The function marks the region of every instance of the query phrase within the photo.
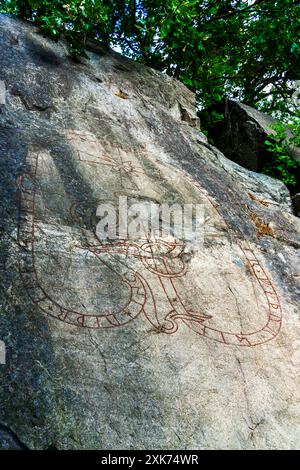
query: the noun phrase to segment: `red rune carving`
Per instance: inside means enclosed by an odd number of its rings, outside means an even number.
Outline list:
[[[113,243],[105,243],[98,240],[94,245],[78,244],[75,248],[87,251],[98,259],[100,264],[116,275],[128,291],[129,295],[126,305],[100,313],[96,311],[89,314],[66,307],[49,295],[39,280],[36,265],[36,203],[39,193],[36,178],[40,155],[35,153],[33,169],[18,179],[20,197],[19,210],[18,239],[20,248],[19,269],[23,284],[32,302],[48,315],[69,324],[79,327],[94,328],[112,328],[124,326],[142,314],[157,332],[172,334],[178,330],[180,322],[183,323],[197,334],[224,344],[251,347],[268,342],[277,336],[281,328],[282,314],[278,296],[272,283],[252,249],[244,242],[240,247],[256,282],[263,291],[268,311],[268,318],[263,326],[250,333],[224,331],[209,325],[210,315],[188,310],[175,283],[176,279],[183,278],[187,272],[187,267],[183,256],[184,244],[173,241],[146,239],[138,242],[128,241],[117,241]],[[127,260],[132,257],[139,259],[146,270],[154,276],[164,295],[168,310],[163,319],[159,318],[160,309],[153,289],[143,275],[130,267]],[[187,179],[196,187],[217,212],[216,205],[211,202],[199,184],[186,175]]]
[[[124,160],[122,156],[121,150],[123,150],[121,146],[115,148],[118,154],[116,158],[112,158],[105,154],[104,155],[98,152],[92,153],[85,148],[84,149],[76,150],[77,159],[81,162],[86,163],[93,165],[102,165],[107,166],[114,170],[119,172],[120,175],[124,174],[130,174],[138,176],[141,175],[145,175],[145,172],[141,166],[134,165],[132,161],[128,159]],[[80,138],[81,142],[84,142],[84,137],[81,137],[77,132],[76,136]],[[96,138],[91,143],[95,145],[97,142]],[[71,140],[70,137],[72,137],[72,132],[68,139]]]
[[[126,156],[126,159],[123,158],[122,153],[126,153],[131,151],[126,146],[118,145],[118,147],[112,147],[117,153],[116,158],[111,157],[104,153],[95,150],[98,142],[94,136],[90,141],[94,148],[94,153],[86,149],[86,146],[80,149],[76,149],[76,157],[78,161],[92,165],[101,165],[106,166],[119,173],[121,181],[121,186],[123,185],[122,178],[125,176],[134,176],[138,177],[147,175],[142,166],[137,165]],[[67,138],[71,143],[75,136],[75,138],[79,139],[81,143],[85,143],[86,139],[86,135],[79,132],[70,132]],[[112,148],[110,143],[104,141],[104,147]],[[139,153],[145,155],[145,149],[139,148]],[[161,177],[160,170],[156,169],[157,177]],[[139,189],[134,181],[130,182]]]

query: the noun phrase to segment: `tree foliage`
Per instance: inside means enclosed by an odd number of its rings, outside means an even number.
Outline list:
[[[272,126],[273,132],[269,134],[268,139],[265,143],[269,150],[270,154],[269,162],[265,166],[263,169],[263,173],[270,175],[279,179],[285,183],[292,193],[300,191],[300,183],[299,179],[300,171],[300,163],[290,156],[290,148],[300,148],[300,111],[298,111],[297,116],[292,118],[290,122],[286,125],[281,122],[277,122]]]
[[[0,0],[2,11],[20,16],[39,24],[43,31],[55,38],[65,37],[73,54],[82,54],[87,39],[95,39],[114,47],[118,46],[124,54],[177,78],[196,91],[199,105],[205,108],[227,96],[229,96],[271,113],[286,117],[295,113],[295,105],[292,98],[296,92],[294,80],[299,79],[300,47],[299,35],[300,27],[300,6],[297,0],[125,0]]]

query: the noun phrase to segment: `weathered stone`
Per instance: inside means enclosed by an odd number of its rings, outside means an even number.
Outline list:
[[[276,134],[272,127],[277,122],[274,118],[251,107],[243,103],[231,100],[227,100],[223,109],[218,110],[224,112],[224,121],[220,122],[212,133],[213,139],[215,144],[228,158],[250,170],[257,171],[261,171],[265,164],[269,161],[270,157],[267,146],[265,144],[269,134]],[[296,147],[290,146],[289,151],[291,155],[295,160],[300,162],[300,149]],[[288,137],[292,137],[291,133],[287,128],[287,133]]]
[[[6,85],[6,103],[1,106],[0,120],[1,236],[1,294],[0,339],[6,343],[6,365],[0,365],[0,441],[2,448],[13,447],[72,449],[259,449],[298,448],[300,440],[299,381],[300,368],[299,271],[300,221],[290,213],[290,201],[281,184],[243,169],[229,161],[212,146],[195,126],[197,122],[193,109],[194,95],[178,82],[98,46],[82,64],[76,64],[67,57],[65,47],[42,37],[32,25],[0,16],[0,78]],[[204,247],[191,236],[181,239],[144,239],[102,242],[95,236],[97,205],[102,202],[117,204],[119,196],[128,196],[129,202],[196,203],[205,206]]]
[[[300,217],[300,193],[297,193],[293,198],[294,202],[294,206],[296,214]]]
[[[12,430],[5,426],[1,425],[0,426],[0,450],[27,450],[28,448],[20,441],[18,437]]]

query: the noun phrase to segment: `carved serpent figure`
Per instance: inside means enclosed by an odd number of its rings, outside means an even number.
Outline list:
[[[35,179],[39,161],[37,153],[31,174],[25,174],[19,179],[20,203],[18,239],[21,252],[19,264],[20,274],[25,288],[30,298],[43,312],[64,322],[81,327],[94,328],[108,328],[124,326],[143,313],[152,326],[153,331],[168,334],[176,333],[181,322],[198,334],[224,344],[240,346],[253,346],[267,342],[276,337],[280,329],[282,317],[279,300],[271,281],[252,250],[243,244],[242,251],[255,280],[263,291],[268,309],[268,318],[263,326],[249,333],[225,331],[209,325],[211,315],[187,309],[175,282],[186,275],[187,266],[184,260],[184,243],[159,239],[151,239],[138,242],[124,241],[109,243],[80,243],[75,246],[76,250],[82,250],[97,258],[100,264],[110,271],[129,294],[126,304],[117,309],[111,308],[102,313],[96,312],[88,313],[62,305],[59,300],[48,294],[47,289],[41,284],[36,267],[36,228],[39,223],[36,218],[37,199],[39,195]],[[169,306],[162,317],[160,313],[160,306],[155,298],[156,294],[146,278],[145,273],[154,276],[164,297],[165,304]],[[128,263],[128,259],[133,257],[139,260],[144,269],[139,271]]]

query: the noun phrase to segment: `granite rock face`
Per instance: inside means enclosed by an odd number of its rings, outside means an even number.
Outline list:
[[[247,171],[226,159],[219,151],[209,145],[201,132],[194,108],[194,97],[182,84],[93,44],[87,52],[91,59],[76,64],[68,57],[65,48],[42,37],[33,26],[0,15],[0,79],[5,86],[5,96],[0,106],[1,250],[0,339],[6,343],[6,364],[0,364],[0,448],[44,449],[295,449],[300,444],[300,326],[299,271],[300,221],[292,213],[287,189],[276,180]],[[204,211],[204,243],[188,232],[185,238],[163,237],[103,241],[96,237],[97,207],[105,203],[116,207],[121,196],[130,203],[200,204]]]
[[[293,198],[294,202],[294,206],[296,214],[300,217],[300,193],[297,193]]]
[[[225,119],[218,125],[213,133],[213,138],[216,145],[228,158],[250,170],[257,171],[261,171],[263,167],[269,160],[268,150],[265,144],[269,134],[275,133],[271,126],[277,122],[274,118],[251,107],[243,103],[231,100],[227,100],[222,109],[218,110],[224,112]],[[300,161],[300,148],[290,146],[290,154],[296,161]],[[287,130],[288,137],[292,137],[291,131]]]

